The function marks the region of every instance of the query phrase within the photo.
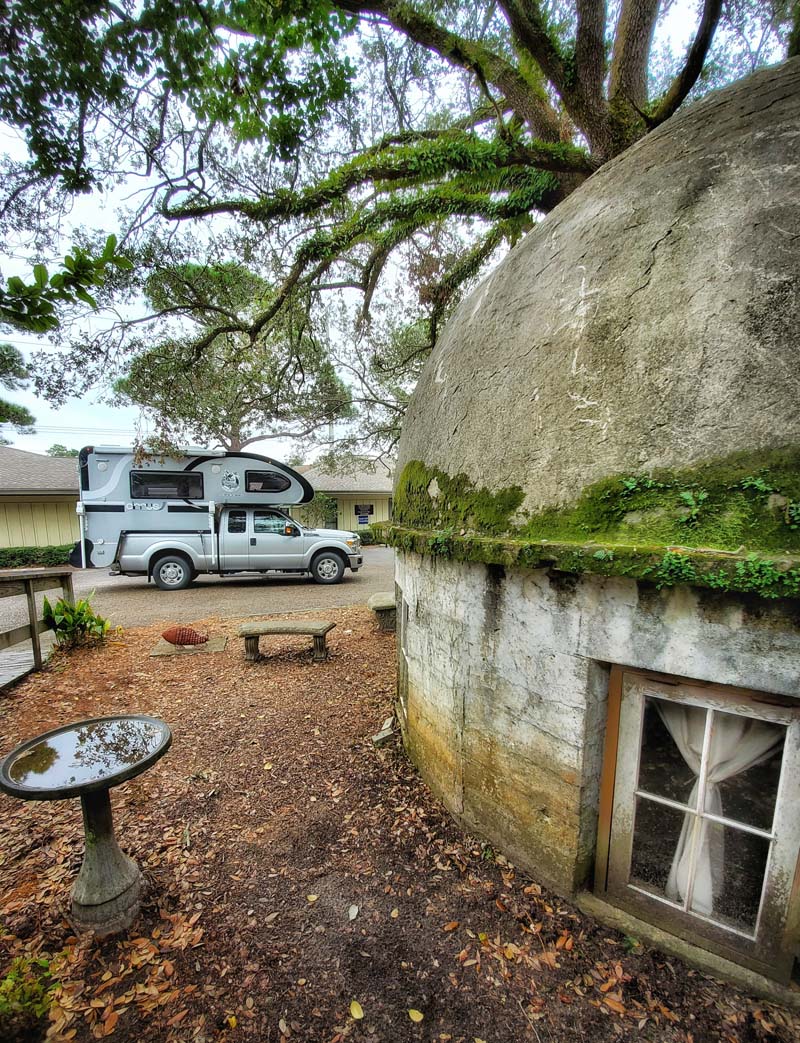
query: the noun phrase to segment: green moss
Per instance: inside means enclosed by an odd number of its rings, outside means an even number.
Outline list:
[[[763,597],[800,597],[800,449],[790,448],[758,453],[739,453],[692,468],[613,476],[587,487],[574,503],[520,517],[524,494],[519,485],[495,492],[475,487],[463,473],[453,477],[414,460],[406,465],[399,479],[395,500],[395,523],[385,531],[388,541],[405,550],[462,560],[533,568],[552,567],[567,572],[628,576],[653,582],[659,587],[686,584],[758,594]]]
[[[463,473],[452,478],[443,472],[428,468],[417,460],[406,464],[399,481],[394,502],[394,517],[403,524],[413,528],[429,528],[439,530],[470,530],[485,534],[501,534],[509,531],[512,516],[523,502],[524,492],[518,485],[495,494],[481,488],[476,488]]]
[[[482,534],[509,534],[529,539],[580,542],[590,539],[618,544],[705,547],[733,551],[746,549],[786,553],[800,550],[800,450],[793,448],[760,453],[739,453],[689,469],[654,471],[646,475],[619,474],[588,486],[574,503],[547,509],[514,522],[524,496],[518,485],[496,493],[476,488],[463,473],[452,478],[417,461],[408,463],[400,476],[395,504],[395,518],[401,525],[437,529],[464,529]]]

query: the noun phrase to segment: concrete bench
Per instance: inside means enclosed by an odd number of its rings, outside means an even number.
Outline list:
[[[254,662],[260,660],[259,638],[266,635],[308,635],[313,637],[314,647],[313,661],[318,662],[324,661],[327,657],[326,634],[337,625],[333,622],[317,621],[287,621],[286,620],[245,624],[239,627],[237,635],[245,639],[245,659]]]
[[[396,631],[396,601],[394,592],[377,592],[368,599],[368,607],[372,610],[376,617],[380,629],[386,631]]]

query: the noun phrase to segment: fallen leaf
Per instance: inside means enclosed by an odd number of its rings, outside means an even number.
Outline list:
[[[351,1017],[355,1020],[361,1020],[364,1016],[363,1009],[358,1001],[354,1000],[350,1002],[350,1011]]]
[[[408,1012],[410,1018],[413,1022],[418,1023],[422,1021],[424,1017],[423,1013],[417,1010],[412,1008]]]
[[[626,1014],[626,1008],[622,1003],[610,996],[606,995],[603,1002],[612,1010],[620,1014]]]
[[[391,910],[390,916],[393,918],[398,918],[399,916],[399,908],[395,908]]]
[[[283,1036],[288,1037],[290,1036],[290,1031],[285,1019],[281,1018],[278,1024],[279,1030]]]
[[[359,910],[359,905],[352,904],[349,908],[348,913],[349,920],[353,920],[357,917]]]
[[[307,901],[311,904],[315,903],[318,900],[319,896],[315,894],[311,894],[307,895]]]
[[[448,932],[452,931],[458,928],[460,925],[459,921],[450,921],[443,926],[443,931]]]

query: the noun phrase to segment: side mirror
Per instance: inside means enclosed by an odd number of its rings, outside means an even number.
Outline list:
[[[299,535],[299,531],[296,526],[290,524],[286,524],[284,530],[284,534],[288,536],[295,536]]]

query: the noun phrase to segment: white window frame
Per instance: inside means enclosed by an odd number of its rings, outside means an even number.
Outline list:
[[[783,982],[790,978],[798,945],[800,822],[800,703],[783,697],[616,667],[612,669],[604,767],[601,788],[595,890],[640,918],[696,944]],[[787,728],[771,830],[766,830],[704,812],[706,819],[766,838],[770,844],[757,920],[752,934],[722,923],[691,909],[691,892],[681,904],[630,881],[645,702],[647,697],[733,713],[783,725]],[[683,812],[685,805],[647,791],[646,799]],[[706,727],[706,748],[710,737]]]

